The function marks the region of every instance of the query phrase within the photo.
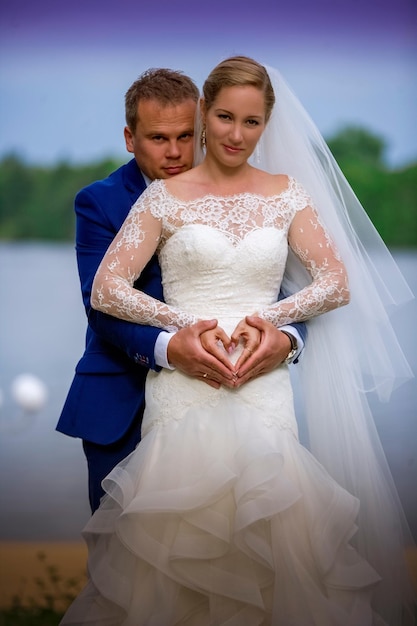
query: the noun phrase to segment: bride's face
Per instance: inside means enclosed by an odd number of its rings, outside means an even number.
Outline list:
[[[254,150],[259,139],[265,127],[265,102],[263,92],[254,86],[247,86],[223,87],[211,106],[205,113],[206,138],[207,158],[211,157],[230,167],[238,166],[246,162]]]

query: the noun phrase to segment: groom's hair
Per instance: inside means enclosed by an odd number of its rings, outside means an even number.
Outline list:
[[[155,100],[163,106],[175,105],[190,99],[197,103],[199,96],[199,91],[193,80],[182,72],[165,68],[151,68],[144,72],[130,87],[125,95],[125,112],[126,124],[133,133],[136,129],[138,104],[140,100]]]

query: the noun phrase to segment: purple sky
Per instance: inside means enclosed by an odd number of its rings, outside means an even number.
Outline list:
[[[294,0],[284,3],[274,0],[258,0],[252,5],[235,0],[214,0],[204,3],[187,0],[159,0],[154,11],[151,4],[132,0],[100,0],[74,0],[67,2],[56,0],[1,0],[2,28],[19,36],[40,28],[48,31],[52,36],[52,28],[68,37],[74,28],[79,32],[89,32],[95,39],[101,37],[98,29],[90,30],[93,25],[105,27],[105,35],[109,34],[117,27],[122,27],[133,34],[139,24],[154,25],[154,32],[168,32],[177,28],[182,32],[192,27],[199,32],[209,32],[215,25],[223,35],[232,34],[234,25],[252,25],[255,32],[268,32],[279,36],[279,22],[284,22],[293,32],[300,30],[306,33],[312,29],[321,33],[334,29],[340,33],[396,36],[403,37],[415,35],[417,6],[414,0],[352,0],[348,2],[335,0]]]
[[[201,86],[206,75],[217,62],[229,54],[244,53],[280,69],[324,134],[333,132],[348,122],[361,123],[387,138],[390,148],[389,159],[398,163],[417,156],[417,138],[414,121],[414,112],[417,96],[417,3],[413,0],[293,0],[282,4],[277,0],[257,0],[251,4],[238,0],[214,0],[203,2],[186,0],[149,2],[144,0],[100,0],[2,0],[0,14],[0,156],[13,149],[33,161],[49,161],[59,158],[90,160],[110,153],[123,156],[123,94],[137,75],[150,66],[166,66],[184,70]]]

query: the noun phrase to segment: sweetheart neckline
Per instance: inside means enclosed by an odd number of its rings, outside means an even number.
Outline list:
[[[264,231],[273,231],[284,236],[285,233],[283,229],[280,229],[273,226],[254,228],[241,237],[232,234],[228,231],[221,230],[217,227],[202,223],[192,223],[190,224],[184,224],[178,227],[164,242],[163,247],[175,236],[178,236],[185,229],[200,227],[208,229],[222,236],[233,248],[237,248],[242,243],[246,241],[252,234]]]

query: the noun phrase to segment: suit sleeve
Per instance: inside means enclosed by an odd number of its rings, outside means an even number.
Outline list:
[[[92,329],[103,340],[122,351],[131,359],[137,363],[145,364],[153,369],[161,369],[155,364],[154,353],[154,348],[156,340],[161,330],[150,326],[144,326],[118,319],[92,309],[90,302],[92,284],[98,267],[108,247],[116,234],[119,225],[113,222],[90,187],[78,192],[75,201],[76,223],[76,250],[78,270],[81,284],[82,296],[89,323]],[[153,258],[146,267],[136,287],[159,299],[163,300],[160,270],[156,258]],[[114,202],[120,202],[120,198],[114,198]]]

